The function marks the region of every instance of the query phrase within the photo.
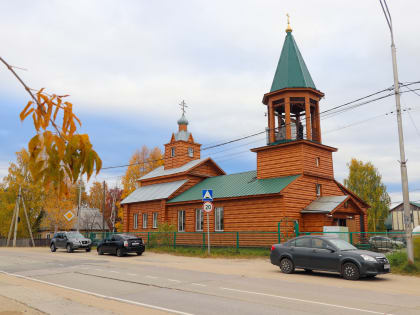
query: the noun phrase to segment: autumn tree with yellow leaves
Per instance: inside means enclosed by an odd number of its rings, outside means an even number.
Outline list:
[[[73,184],[85,174],[88,180],[93,173],[98,174],[102,166],[102,162],[92,145],[87,134],[77,134],[77,127],[81,125],[81,121],[73,112],[73,104],[66,100],[68,95],[47,94],[43,88],[34,94],[13,69],[1,56],[0,61],[7,67],[22,85],[31,98],[20,114],[21,122],[31,116],[36,134],[30,140],[28,144],[28,151],[29,155],[28,168],[33,179],[47,189],[52,190],[60,196],[69,192],[69,184]]]
[[[161,150],[157,146],[151,150],[145,145],[140,150],[136,150],[132,156],[129,161],[129,166],[128,166],[124,176],[122,178],[123,192],[122,190],[121,201],[125,198],[138,187],[138,179],[142,176],[148,173],[154,169],[160,166],[164,165],[163,155]],[[118,204],[118,222],[116,223],[116,227],[118,231],[122,231],[122,225],[123,211],[122,207]]]
[[[23,149],[15,154],[17,158],[16,163],[10,163],[7,175],[0,184],[0,236],[6,237],[9,230],[13,212],[15,206],[19,188],[21,188],[21,195],[28,214],[29,225],[34,234],[38,228],[44,216],[44,209],[43,207],[45,198],[43,188],[34,181],[28,169],[29,157],[29,153]],[[26,221],[26,217],[21,209],[19,215],[18,232],[17,236],[25,238],[29,236],[28,225]]]

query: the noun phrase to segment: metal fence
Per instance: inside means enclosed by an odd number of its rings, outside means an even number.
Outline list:
[[[32,242],[31,239],[27,238],[23,239],[16,239],[16,247],[30,247],[32,246]],[[36,247],[40,247],[49,246],[50,244],[50,239],[34,239],[34,242]],[[7,239],[3,238],[0,238],[0,247],[6,247],[7,243]],[[9,247],[12,246],[13,242],[12,238],[9,242]]]
[[[296,229],[295,231],[281,232],[280,229],[277,231],[243,231],[221,232],[210,232],[210,243],[211,247],[237,248],[270,248],[272,244],[281,243],[300,235],[329,235],[341,238],[349,242],[358,248],[381,252],[387,252],[404,249],[406,247],[405,232],[300,232]],[[132,232],[128,233],[142,238],[145,244],[149,247],[168,247],[175,248],[180,246],[185,247],[200,247],[204,249],[208,246],[208,238],[206,232]],[[121,233],[103,232],[93,232],[89,233],[84,233],[86,237],[92,239],[93,245],[97,245],[102,239],[111,237],[112,234],[119,234]],[[16,239],[16,246],[21,247],[28,247],[32,246],[30,239]],[[51,239],[35,239],[35,246],[49,246]],[[7,239],[0,238],[0,247],[6,246]],[[420,233],[413,233],[416,242],[420,242]],[[8,245],[12,247],[12,239]]]
[[[385,252],[402,249],[406,247],[404,232],[305,232],[281,233],[280,231],[272,232],[244,231],[237,231],[235,232],[210,232],[210,243],[211,247],[245,248],[269,248],[272,244],[281,243],[300,235],[328,235],[341,238],[349,242],[358,248],[381,252]],[[142,238],[145,244],[149,247],[170,247],[175,248],[179,246],[188,247],[199,247],[206,248],[208,238],[206,232],[130,232],[129,234],[135,235]],[[113,233],[107,232],[105,233],[85,233],[86,237],[90,238],[95,246],[104,238],[109,238]],[[418,237],[420,240],[420,233],[413,233],[413,237]]]
[[[327,235],[334,236],[340,238],[349,242],[359,249],[364,249],[379,252],[389,252],[399,250],[406,248],[405,232],[302,232],[301,235]],[[412,233],[414,239],[418,240],[420,243],[420,233]]]

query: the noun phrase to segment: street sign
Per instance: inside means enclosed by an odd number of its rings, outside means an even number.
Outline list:
[[[203,210],[208,213],[212,211],[213,209],[213,204],[210,202],[204,202],[203,206]]]
[[[71,221],[74,217],[75,216],[73,212],[70,210],[68,212],[64,214],[64,218],[65,217],[67,221]]]
[[[202,190],[202,201],[213,201],[213,191],[209,189],[205,189],[207,190]]]

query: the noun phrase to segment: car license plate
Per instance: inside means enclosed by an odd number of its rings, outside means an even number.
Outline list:
[[[390,269],[390,264],[384,264],[384,269]]]
[[[133,247],[134,246],[140,245],[139,244],[137,241],[136,243],[132,243]]]

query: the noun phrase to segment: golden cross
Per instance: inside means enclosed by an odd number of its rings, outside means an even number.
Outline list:
[[[290,17],[288,13],[286,14],[287,18],[287,23],[290,24]]]

